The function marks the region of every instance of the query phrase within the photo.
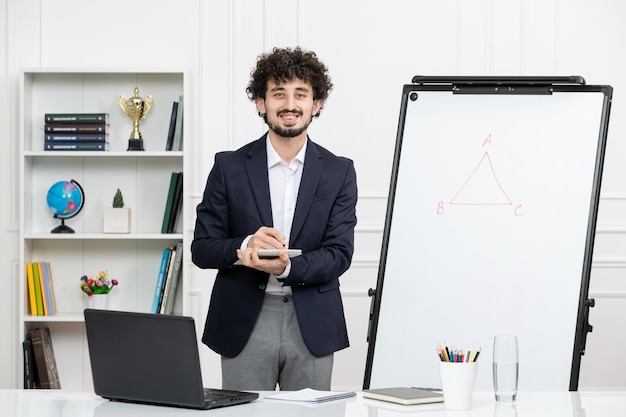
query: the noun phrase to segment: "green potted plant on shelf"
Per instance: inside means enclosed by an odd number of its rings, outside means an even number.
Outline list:
[[[113,199],[112,207],[104,208],[103,219],[103,233],[130,233],[130,223],[131,217],[130,208],[125,208],[123,196],[121,191],[118,187]]]

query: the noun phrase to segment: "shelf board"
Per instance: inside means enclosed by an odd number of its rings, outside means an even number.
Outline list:
[[[86,67],[79,67],[75,68],[71,67],[63,67],[59,68],[26,68],[22,70],[25,75],[71,74],[103,74],[107,75],[116,74],[164,74],[177,75],[181,76],[189,71],[185,68],[173,67],[139,67],[135,68],[117,67],[90,68]]]
[[[183,239],[183,235],[179,233],[166,234],[156,233],[139,233],[117,234],[91,233],[28,233],[24,235],[24,239],[29,240],[171,240],[176,239],[181,240]]]
[[[79,323],[84,322],[84,317],[82,311],[77,313],[56,313],[55,315],[47,316],[36,316],[28,315],[24,316],[24,322],[29,323],[35,323],[56,322],[60,323],[69,322],[67,323],[75,322]]]
[[[24,151],[24,157],[48,157],[61,156],[66,157],[70,156],[75,157],[183,157],[183,151],[82,151]]]

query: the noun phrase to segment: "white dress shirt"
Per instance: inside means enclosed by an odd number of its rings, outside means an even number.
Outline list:
[[[269,184],[272,213],[273,227],[280,231],[286,238],[287,246],[290,239],[291,228],[302,174],[306,151],[306,143],[300,150],[294,159],[289,163],[282,160],[272,145],[268,137],[266,140],[268,171]],[[266,289],[266,293],[277,294],[290,294],[292,289],[288,286],[284,286],[277,280],[277,276],[270,274],[269,280]],[[286,269],[280,278],[286,278],[289,274],[291,265],[288,265]],[[249,240],[252,236],[248,236],[242,243],[242,251],[246,248]]]

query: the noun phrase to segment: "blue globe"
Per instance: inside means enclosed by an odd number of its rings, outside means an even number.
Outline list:
[[[74,180],[68,181],[60,181],[55,183],[49,188],[46,199],[49,207],[55,218],[60,218],[62,221],[62,225],[52,230],[53,233],[71,233],[75,232],[64,224],[64,220],[73,217],[79,213],[83,207],[84,201],[84,194],[81,186]]]

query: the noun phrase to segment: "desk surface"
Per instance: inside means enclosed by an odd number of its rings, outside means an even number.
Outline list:
[[[18,417],[130,417],[193,416],[204,415],[215,417],[229,417],[247,415],[262,417],[406,417],[414,416],[425,417],[604,417],[623,417],[626,413],[626,391],[612,392],[520,392],[516,404],[511,407],[502,407],[496,404],[492,392],[475,392],[473,398],[472,410],[466,411],[445,411],[442,404],[403,406],[365,399],[359,393],[356,398],[331,402],[315,406],[288,402],[264,401],[262,392],[259,400],[246,404],[204,411],[112,402],[100,398],[91,393],[53,390],[0,390],[0,415]]]

